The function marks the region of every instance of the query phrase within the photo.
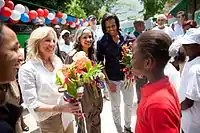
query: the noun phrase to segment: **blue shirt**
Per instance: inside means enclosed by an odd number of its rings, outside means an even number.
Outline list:
[[[123,80],[124,78],[124,73],[122,72],[123,66],[124,65],[120,64],[120,59],[121,61],[122,56],[121,52],[122,50],[121,46],[126,43],[127,36],[122,36],[120,33],[120,42],[118,44],[113,41],[112,37],[108,34],[104,34],[102,38],[97,42],[97,60],[103,63],[105,58],[105,70],[107,75],[110,81],[111,80],[116,81]]]
[[[137,31],[134,31],[133,35],[134,34],[136,38],[139,37],[139,36],[141,33]]]

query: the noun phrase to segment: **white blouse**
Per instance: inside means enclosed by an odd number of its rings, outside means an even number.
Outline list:
[[[19,83],[22,91],[22,95],[24,100],[24,102],[27,106],[30,113],[35,117],[36,121],[43,121],[50,117],[51,116],[57,114],[54,112],[37,112],[34,110],[42,104],[53,105],[59,104],[62,96],[63,96],[63,94],[58,92],[58,86],[54,83],[56,83],[56,71],[63,66],[61,60],[57,57],[55,57],[53,61],[54,68],[54,72],[51,72],[44,67],[43,63],[40,58],[34,59],[32,59],[26,62],[19,70]]]

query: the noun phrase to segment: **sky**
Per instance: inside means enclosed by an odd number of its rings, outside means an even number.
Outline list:
[[[140,18],[143,19],[143,16],[141,12],[139,15],[138,11],[139,12],[143,10],[143,5],[137,0],[118,0],[114,7],[113,7],[111,11],[117,15],[119,17],[120,21],[123,21],[128,19],[128,17],[136,18]]]

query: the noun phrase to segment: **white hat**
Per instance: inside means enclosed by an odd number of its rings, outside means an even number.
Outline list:
[[[178,55],[179,50],[182,45],[179,41],[176,40],[170,45],[169,50],[169,55],[170,57],[174,57]]]
[[[196,28],[190,28],[190,29],[186,31],[186,33],[182,38],[178,39],[178,42],[182,44],[182,45],[193,44],[199,44],[200,46],[200,29]]]
[[[70,34],[70,31],[66,30],[62,30],[61,34],[59,35],[62,36],[67,33]]]

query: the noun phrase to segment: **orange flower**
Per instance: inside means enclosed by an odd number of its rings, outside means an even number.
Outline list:
[[[75,67],[76,67],[81,70],[85,68],[86,68],[86,64],[89,62],[91,62],[87,57],[83,57],[81,58],[75,62]]]

